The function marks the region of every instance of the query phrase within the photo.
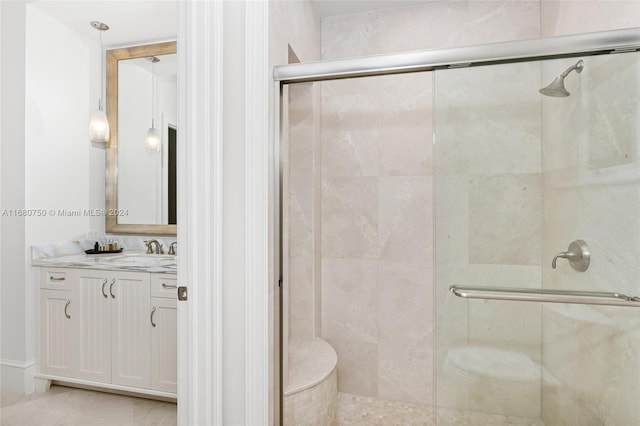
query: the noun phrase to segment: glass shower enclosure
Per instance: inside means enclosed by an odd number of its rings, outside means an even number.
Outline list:
[[[283,424],[408,424],[625,425],[640,424],[640,256],[640,30],[636,29],[428,52],[411,52],[398,66],[398,55],[276,67],[276,87],[281,94],[279,155],[280,159],[282,280],[282,388]]]

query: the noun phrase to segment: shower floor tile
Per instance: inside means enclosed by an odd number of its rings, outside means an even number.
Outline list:
[[[426,425],[434,425],[433,416],[433,410],[430,406],[391,401],[343,393],[338,393],[337,426],[368,425],[405,425],[409,426]]]
[[[431,426],[436,425],[434,412],[431,406],[383,400],[344,393],[338,393],[337,426],[391,425],[404,426]],[[544,426],[544,422],[538,419],[524,418],[474,412],[444,408],[439,408],[437,416],[437,426],[485,426],[489,425],[532,426]]]
[[[495,425],[504,426],[508,425],[519,426],[544,426],[545,424],[542,420],[538,419],[490,414],[469,411],[457,410],[446,408],[439,408],[437,416],[437,426],[480,426]]]

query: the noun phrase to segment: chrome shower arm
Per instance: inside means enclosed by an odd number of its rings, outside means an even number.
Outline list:
[[[581,73],[584,67],[584,63],[583,60],[581,60],[577,62],[577,63],[570,67],[562,73],[560,77],[565,78],[570,72],[574,70],[578,73]]]

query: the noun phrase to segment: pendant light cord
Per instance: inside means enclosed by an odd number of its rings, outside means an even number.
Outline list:
[[[104,95],[104,56],[103,37],[102,35],[103,31],[99,31],[100,47],[100,72],[101,70],[100,87],[99,107],[98,109],[102,111],[102,99]]]
[[[154,56],[152,59],[152,77],[151,81],[152,85],[152,123],[151,127],[155,129],[155,75],[155,65],[156,59]]]

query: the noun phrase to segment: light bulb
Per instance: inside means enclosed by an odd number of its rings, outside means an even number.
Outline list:
[[[147,131],[145,140],[145,144],[148,150],[155,151],[159,152],[160,150],[161,141],[160,132],[154,127],[150,127]]]
[[[105,143],[109,141],[110,135],[110,129],[106,114],[102,110],[98,109],[91,116],[89,126],[90,138],[92,142]]]

